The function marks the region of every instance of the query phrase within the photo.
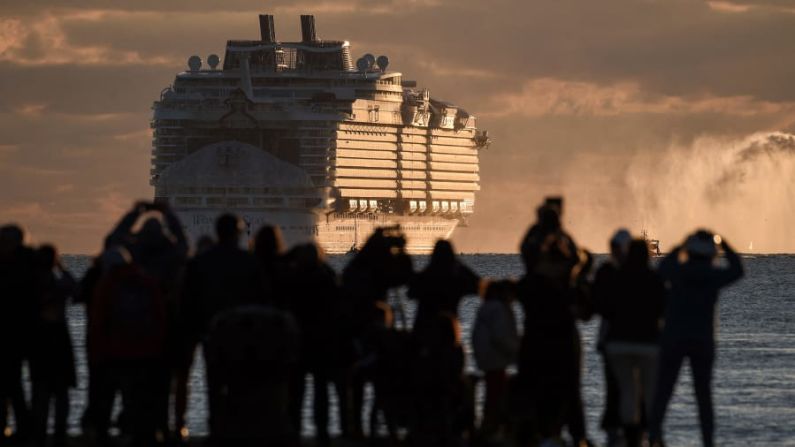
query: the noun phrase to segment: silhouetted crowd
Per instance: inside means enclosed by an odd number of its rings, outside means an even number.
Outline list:
[[[138,202],[105,239],[103,250],[79,282],[65,269],[54,246],[27,247],[22,229],[14,225],[0,227],[0,429],[0,442],[65,445],[70,391],[76,384],[75,359],[66,319],[69,300],[85,305],[88,396],[82,419],[82,443],[89,445],[158,445],[185,442],[189,373],[194,362],[204,359],[210,444],[296,446],[302,444],[304,396],[311,386],[314,445],[384,439],[391,444],[427,446],[497,445],[538,446],[564,445],[564,431],[574,446],[588,446],[581,388],[583,348],[577,322],[601,316],[597,348],[603,359],[606,399],[602,422],[608,445],[663,445],[662,421],[685,357],[692,368],[703,444],[712,447],[714,428],[711,383],[715,351],[715,309],[719,290],[744,275],[740,258],[724,240],[704,230],[696,231],[652,268],[648,243],[620,229],[610,241],[611,257],[592,273],[593,258],[561,226],[562,202],[553,198],[538,208],[537,220],[521,242],[521,258],[527,271],[521,279],[483,279],[458,259],[450,242],[439,240],[425,268],[416,272],[399,227],[377,229],[338,276],[315,244],[298,245],[285,252],[278,228],[265,225],[245,249],[245,223],[230,213],[217,218],[215,238],[202,237],[192,254],[178,218],[165,206]],[[472,353],[480,374],[467,374],[458,311],[460,301],[469,294],[483,297],[470,334]],[[413,320],[409,323],[398,288],[417,304]],[[475,382],[486,383],[482,411],[476,411]],[[22,376],[27,363],[32,391],[29,403]],[[520,303],[524,322],[518,326],[513,303]],[[339,440],[330,439],[330,421],[338,425]],[[726,261],[720,266],[716,261],[722,251]]]

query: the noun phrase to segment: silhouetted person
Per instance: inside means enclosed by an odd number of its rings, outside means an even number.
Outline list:
[[[182,313],[181,300],[183,295],[180,291],[180,298],[176,300],[178,309],[174,323],[176,340],[175,345],[176,352],[173,356],[175,361],[174,372],[174,419],[176,436],[185,442],[189,436],[186,420],[186,416],[188,405],[189,389],[188,385],[190,370],[192,366],[197,340],[193,336]],[[215,245],[215,241],[210,235],[203,235],[197,240],[194,257],[199,256],[210,250]]]
[[[133,261],[148,275],[156,279],[167,304],[168,314],[167,354],[163,356],[161,370],[156,383],[152,383],[158,402],[152,412],[157,414],[158,428],[164,435],[168,433],[168,403],[172,371],[180,369],[180,353],[181,338],[178,332],[178,322],[179,302],[178,289],[187,257],[189,246],[178,218],[166,204],[142,202],[137,202],[105,240],[106,247],[117,245],[123,246],[130,252]],[[139,220],[143,220],[137,232],[131,231]],[[146,218],[146,213],[152,213],[150,217]]]
[[[416,408],[415,421],[411,435],[416,445],[424,447],[443,446],[457,446],[461,441],[461,431],[467,427],[461,421],[464,386],[463,381],[464,353],[461,344],[460,329],[457,318],[449,312],[441,311],[431,315],[426,315],[421,333],[414,333],[417,352],[414,362],[413,387],[416,394]]]
[[[525,262],[526,274],[519,283],[519,296],[525,313],[525,323],[519,358],[519,386],[529,410],[529,417],[535,421],[535,427],[522,428],[529,431],[519,437],[558,438],[563,425],[568,425],[569,430],[576,442],[585,442],[585,428],[580,389],[580,338],[576,323],[579,283],[587,270],[588,260],[583,258],[573,240],[562,230],[558,213],[552,208],[543,205],[538,211],[539,221],[529,231],[522,244],[522,257]]]
[[[180,274],[188,255],[188,242],[185,236],[178,218],[167,205],[155,203],[139,202],[134,205],[105,239],[105,248],[116,246],[123,246],[130,252],[133,261],[143,268],[148,274],[157,278],[164,292],[168,294],[177,284]],[[133,232],[134,225],[148,212],[158,213],[162,220],[154,216],[146,218],[137,232]]]
[[[116,245],[104,249],[102,253],[94,258],[90,266],[81,279],[74,294],[73,303],[84,304],[86,321],[85,344],[87,354],[88,378],[87,404],[81,419],[81,426],[83,433],[90,442],[100,443],[107,442],[108,431],[111,416],[109,412],[112,408],[116,393],[122,391],[119,376],[111,366],[109,361],[101,355],[97,355],[95,340],[100,334],[90,330],[95,326],[93,320],[95,300],[100,283],[113,268],[133,263],[132,257],[127,249],[122,246]],[[125,434],[129,434],[129,420],[122,405],[122,413],[117,416],[119,424]]]
[[[515,286],[510,280],[491,282],[486,289],[483,303],[477,312],[472,333],[472,349],[478,368],[485,373],[486,392],[480,433],[487,439],[497,434],[500,428],[505,426],[508,421],[506,410],[506,395],[508,383],[506,368],[516,362],[520,343],[515,317],[511,306],[515,293]]]
[[[618,272],[625,260],[632,237],[626,229],[619,229],[610,240],[610,258],[597,269],[591,291],[593,304],[595,312],[601,314],[606,303],[616,292]],[[605,385],[605,405],[601,420],[601,426],[607,435],[607,445],[611,447],[618,444],[621,425],[619,394],[617,381],[610,366],[609,359],[605,352],[605,339],[609,325],[603,316],[600,325],[597,340],[596,349],[602,357],[602,362]]]
[[[387,303],[387,294],[390,288],[406,285],[413,272],[411,260],[405,250],[405,239],[398,228],[378,228],[346,267],[343,272],[343,291],[345,314],[348,321],[348,330],[344,331],[348,347],[346,361],[349,367],[349,399],[341,399],[341,417],[343,436],[348,437],[359,438],[363,436],[361,421],[364,385],[369,379],[362,360],[374,355],[373,345],[364,337],[374,326],[383,326],[385,308],[389,307]]]
[[[445,240],[438,240],[435,245],[428,264],[422,271],[414,275],[409,284],[408,297],[417,301],[417,310],[412,331],[420,349],[427,343],[434,345],[439,341],[432,338],[437,336],[440,316],[454,319],[453,324],[459,326],[458,315],[459,303],[464,296],[479,293],[480,277],[456,257],[452,244]],[[466,412],[462,406],[465,386],[462,377],[458,377],[452,390],[458,395],[444,397],[457,405],[449,410],[455,412],[455,435],[460,435],[461,429],[474,429],[474,411],[471,420],[463,421]],[[420,400],[425,399],[421,393]],[[442,442],[453,442],[449,439]]]
[[[426,317],[431,317],[435,319],[438,312],[446,312],[457,317],[459,303],[463,296],[477,294],[479,290],[480,278],[468,267],[462,263],[456,258],[451,242],[439,239],[436,243],[429,262],[425,269],[415,275],[409,282],[408,297],[417,300],[417,310],[414,325],[415,331],[422,326]]]
[[[229,446],[297,446],[298,434],[290,419],[290,380],[293,376],[299,353],[299,333],[293,318],[287,313],[269,306],[251,305],[232,308],[219,312],[211,322],[205,344],[205,358],[207,363],[208,395],[210,402],[210,445]]]
[[[240,248],[240,239],[245,228],[241,219],[231,214],[224,214],[218,218],[216,223],[217,243],[207,251],[193,258],[187,265],[182,303],[184,315],[193,334],[199,341],[205,336],[211,319],[220,311],[242,305],[262,304],[265,300],[260,279],[260,271],[255,257],[250,253]]]
[[[30,434],[31,424],[30,410],[23,391],[21,375],[22,365],[29,353],[32,326],[35,319],[35,252],[24,244],[24,231],[16,225],[7,225],[0,228],[0,343],[2,343],[2,355],[0,355],[0,428],[5,430],[7,422],[7,402],[10,401],[16,423],[16,430],[14,437],[19,440],[23,440]]]
[[[165,361],[167,349],[168,312],[166,298],[158,278],[130,259],[124,248],[119,246],[108,249],[102,256],[106,269],[96,287],[89,308],[89,359],[95,372],[100,373],[101,389],[96,402],[92,406],[100,441],[106,436],[116,388],[121,390],[124,416],[122,429],[131,435],[134,445],[152,445],[156,439],[156,432],[162,429],[162,415],[168,402],[163,400],[163,393],[167,391],[169,374]]]
[[[530,228],[523,239],[520,245],[520,253],[525,266],[531,265],[535,265],[540,251],[540,244],[544,239],[546,235],[552,232],[559,233],[570,242],[572,250],[576,250],[576,245],[573,240],[565,231],[562,226],[563,206],[562,198],[556,197],[547,197],[544,204],[538,207],[536,211],[536,222]],[[550,219],[552,214],[557,216],[556,220]]]
[[[86,318],[85,348],[87,356],[88,378],[87,404],[81,419],[81,426],[83,433],[90,442],[100,442],[106,438],[108,434],[110,415],[100,414],[99,408],[111,406],[116,393],[120,387],[112,379],[109,368],[106,363],[101,361],[94,354],[94,347],[93,338],[99,334],[92,334],[92,306],[98,285],[105,274],[114,266],[131,263],[131,257],[126,249],[119,247],[114,247],[104,251],[93,259],[91,265],[81,279],[77,287],[73,301],[84,305]],[[109,400],[109,404],[104,403]]]
[[[293,378],[291,402],[291,414],[294,427],[300,430],[302,418],[301,412],[307,373],[313,376],[313,414],[316,431],[316,444],[321,445],[328,445],[330,441],[328,428],[329,420],[329,409],[328,388],[331,383],[337,385],[341,367],[340,358],[342,345],[339,336],[341,325],[340,292],[336,274],[325,262],[318,247],[313,244],[305,244],[294,247],[287,255],[287,276],[284,281],[288,288],[289,297],[288,308],[296,321],[301,334],[301,345],[297,368]]]
[[[54,400],[55,414],[54,445],[65,445],[69,402],[68,390],[76,385],[76,379],[73,350],[66,319],[66,305],[76,286],[76,282],[70,273],[62,267],[54,246],[44,245],[36,251],[37,260],[35,293],[37,309],[30,356],[30,367],[32,385],[34,428],[37,445],[46,445],[47,429],[50,401]]]
[[[188,337],[191,342],[204,344],[205,352],[208,333],[213,318],[227,310],[242,306],[266,304],[266,297],[262,287],[260,268],[256,259],[252,254],[240,248],[240,239],[245,229],[243,221],[233,214],[224,214],[216,220],[217,243],[212,248],[189,261],[187,265],[181,301],[182,317],[189,332]],[[209,359],[205,358],[208,363],[207,378],[210,415],[209,420],[211,433],[219,428],[215,425],[220,411],[219,404],[221,390],[211,372],[218,370],[209,366]]]
[[[649,265],[649,247],[644,239],[635,239],[630,244],[626,260],[618,272],[615,286],[601,307],[603,318],[607,323],[606,344],[605,348],[609,363],[619,387],[620,413],[627,447],[640,447],[643,430],[641,426],[642,402],[647,414],[650,414],[655,384],[659,349],[658,340],[661,327],[666,293],[662,280]]]
[[[669,295],[665,311],[665,325],[661,338],[660,366],[656,392],[650,422],[650,436],[654,442],[662,442],[662,422],[684,359],[688,357],[693,376],[703,444],[708,447],[713,446],[714,422],[711,389],[712,372],[715,353],[715,310],[720,290],[743,276],[743,269],[740,257],[725,240],[720,240],[707,230],[699,230],[687,238],[683,246],[677,246],[660,263],[658,271],[669,286]],[[729,267],[723,268],[715,265],[719,245],[723,249]]]
[[[254,240],[254,254],[259,262],[264,291],[270,304],[283,310],[289,307],[289,297],[291,293],[285,281],[287,273],[284,256],[284,244],[281,233],[278,227],[265,225],[258,230]]]
[[[379,416],[382,416],[390,442],[394,444],[399,442],[398,429],[402,427],[412,430],[414,425],[410,424],[409,415],[416,411],[416,392],[413,376],[417,369],[422,369],[416,363],[416,345],[415,334],[409,333],[402,309],[396,312],[393,307],[384,302],[378,302],[374,318],[361,336],[366,356],[358,361],[359,369],[367,370],[367,378],[373,383],[374,393],[370,415],[370,432],[373,437],[377,431]],[[401,330],[396,327],[396,318],[400,319],[403,327]]]

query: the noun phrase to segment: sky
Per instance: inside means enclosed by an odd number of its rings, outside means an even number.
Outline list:
[[[459,104],[479,118],[479,126],[489,131],[494,144],[481,152],[481,191],[477,194],[475,214],[453,237],[458,251],[514,252],[545,194],[565,196],[564,224],[581,246],[604,253],[611,233],[620,226],[637,233],[644,229],[660,240],[665,251],[698,227],[712,228],[744,252],[795,252],[795,16],[795,0],[617,0],[591,1],[373,0],[277,1],[141,0],[133,2],[54,0],[27,2],[1,0],[0,11],[0,222],[18,222],[27,228],[32,242],[54,242],[66,253],[95,253],[114,222],[136,199],[152,197],[148,176],[151,153],[150,106],[192,55],[222,54],[226,39],[258,39],[257,13],[274,13],[278,40],[299,40],[299,14],[315,14],[319,38],[350,40],[355,58],[365,53],[390,56],[390,68],[430,89],[433,96]]]

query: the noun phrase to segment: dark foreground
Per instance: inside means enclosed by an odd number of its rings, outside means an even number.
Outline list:
[[[342,439],[361,439],[373,428],[361,425],[365,384],[374,389],[373,411],[390,443],[410,438],[412,445],[462,445],[478,439],[489,445],[504,439],[522,445],[556,442],[562,435],[588,445],[582,384],[583,341],[577,324],[597,314],[611,323],[602,353],[634,342],[641,353],[662,350],[663,360],[681,351],[691,361],[714,351],[712,319],[688,316],[714,313],[717,290],[743,273],[738,258],[724,242],[729,268],[712,266],[717,251],[710,235],[677,249],[677,254],[689,254],[690,264],[671,256],[656,269],[651,268],[645,243],[628,240],[629,252],[615,252],[612,261],[593,269],[591,260],[558,225],[554,213],[547,213],[528,234],[522,248],[523,272],[522,280],[487,280],[455,256],[451,246],[441,243],[424,269],[417,270],[402,249],[400,230],[386,229],[346,264],[341,278],[325,263],[314,246],[300,246],[286,254],[280,253],[275,233],[259,236],[253,255],[237,248],[238,224],[232,217],[227,228],[219,224],[218,239],[190,261],[180,241],[152,244],[153,225],[145,223],[138,234],[119,226],[106,240],[107,249],[72,294],[82,298],[87,310],[89,396],[85,422],[95,434],[107,432],[114,396],[120,393],[131,443],[141,446],[159,442],[162,434],[186,426],[187,390],[184,385],[195,348],[203,352],[211,434],[229,439],[243,435],[253,441],[268,437],[268,445],[297,445],[300,428],[313,418],[317,427],[339,426],[344,438],[331,440],[332,432],[316,431],[317,445],[343,445]],[[48,348],[39,335],[58,331],[36,331],[33,344],[20,354],[30,364],[35,403],[44,385],[52,386],[57,401],[58,368],[69,367],[69,362],[41,366],[59,356],[40,356]],[[622,414],[624,403],[611,426],[624,437],[657,436],[659,410],[646,408],[647,427]],[[485,400],[472,398],[463,374],[472,360],[485,375]],[[59,289],[39,289],[53,278],[45,275],[35,281],[31,296],[37,303],[51,303]],[[478,293],[477,316],[462,328],[461,299]],[[404,285],[417,310],[409,316],[390,296]],[[701,293],[710,304],[702,309],[688,307],[684,321],[678,315],[678,297],[691,304]],[[32,327],[40,327],[57,308],[41,307]],[[331,415],[326,394],[332,387],[341,398]],[[707,289],[693,289],[682,276],[706,279]],[[707,446],[713,429],[702,413],[702,435]],[[301,411],[305,394],[313,394],[311,417]],[[621,392],[651,393],[656,385],[632,390],[620,383]],[[54,269],[56,285],[67,273],[59,262]],[[4,265],[6,273],[19,268],[22,257]],[[308,374],[315,378],[314,390],[306,390],[303,378]],[[518,364],[518,374],[509,378],[505,373],[509,365]],[[30,329],[10,319],[5,321],[16,325],[17,336]],[[20,287],[19,276],[6,276],[3,280]],[[511,301],[521,303],[521,312],[514,317]],[[687,345],[676,344],[680,333],[689,336]],[[703,345],[692,344],[693,337],[703,337]],[[56,436],[62,415],[56,411]],[[169,414],[177,424],[167,428]],[[524,319],[520,334],[516,318]],[[662,333],[657,321],[667,322]],[[659,364],[670,368],[674,359]],[[177,405],[168,408],[169,395]],[[99,438],[99,446],[113,441]]]

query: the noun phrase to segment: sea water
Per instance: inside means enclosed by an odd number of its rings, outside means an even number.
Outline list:
[[[719,319],[713,391],[717,425],[716,444],[726,446],[795,446],[795,255],[771,255],[767,256],[745,256],[746,277],[722,292],[719,302]],[[598,440],[604,439],[598,425],[604,399],[601,357],[594,351],[594,340],[599,318],[581,324],[584,356],[582,389],[590,438]],[[700,446],[697,412],[689,369],[686,365],[682,370],[677,388],[666,417],[665,432],[669,446]],[[86,321],[83,306],[75,305],[69,308],[68,318],[76,354],[78,385],[71,395],[70,431],[79,432],[79,421],[86,404],[87,372],[84,342]],[[517,255],[462,255],[463,261],[483,277],[494,278],[520,277],[523,265]],[[201,357],[197,356],[190,378],[191,390],[187,420],[191,433],[196,435],[206,434],[207,406]],[[467,369],[475,370],[468,344],[472,323],[480,301],[475,296],[463,299],[460,308],[461,325],[468,354]],[[64,256],[65,266],[78,276],[89,266],[90,258],[83,256]],[[410,322],[414,306],[397,291],[392,298],[394,304],[405,303],[406,317]],[[350,257],[330,257],[330,263],[339,273]],[[305,435],[313,432],[310,407],[305,404]],[[416,257],[414,266],[420,269],[427,261],[427,257]],[[332,416],[332,432],[336,431],[336,417]]]

